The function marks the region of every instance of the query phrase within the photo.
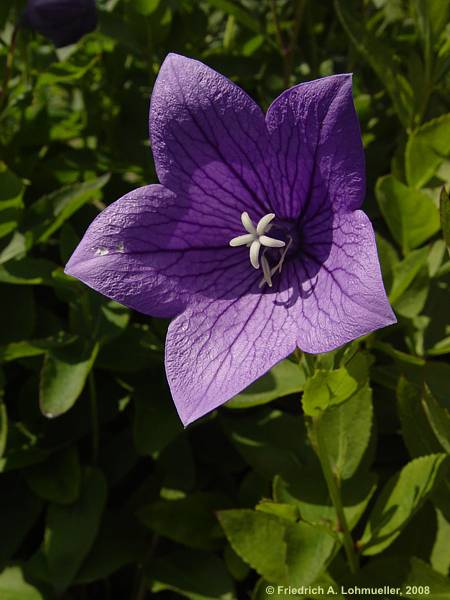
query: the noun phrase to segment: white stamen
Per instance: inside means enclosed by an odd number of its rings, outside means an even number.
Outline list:
[[[230,246],[235,247],[251,244],[254,240],[254,235],[250,234],[245,234],[231,239],[229,243]]]
[[[275,218],[275,214],[273,213],[269,213],[261,218],[258,223],[257,226],[256,231],[258,235],[262,235],[266,232],[268,224]]]
[[[252,265],[255,269],[259,269],[259,253],[260,247],[261,245],[257,238],[252,243],[250,247],[250,261]]]
[[[258,222],[256,227],[247,212],[243,212],[241,215],[242,224],[248,233],[232,238],[228,244],[232,247],[237,247],[246,245],[249,249],[249,256],[251,265],[256,269],[260,269],[259,255],[261,247],[280,249],[286,246],[284,241],[273,238],[266,235],[269,230],[272,226],[271,223],[275,217],[275,213],[270,213],[262,217]],[[263,283],[267,283],[271,288],[272,284],[271,277],[282,262],[289,246],[288,246],[283,253],[281,260],[274,269],[270,269],[270,265],[265,255],[265,250],[261,258],[261,262],[264,275]]]
[[[248,213],[247,212],[243,212],[241,216],[241,220],[244,227],[250,234],[256,234],[256,228],[253,223]]]
[[[264,246],[274,248],[280,248],[285,246],[285,242],[283,241],[272,238],[265,235],[261,235],[259,239],[260,243]]]

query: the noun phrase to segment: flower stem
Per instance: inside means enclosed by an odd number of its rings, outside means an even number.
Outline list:
[[[359,561],[349,529],[343,506],[340,486],[330,464],[327,449],[320,430],[320,416],[313,418],[313,429],[316,443],[315,446],[322,470],[331,499],[336,512],[338,526],[338,530],[342,535],[343,544],[351,572],[356,573],[359,568]]]

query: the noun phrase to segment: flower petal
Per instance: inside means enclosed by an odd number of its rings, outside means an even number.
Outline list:
[[[150,185],[133,191],[109,206],[93,221],[66,266],[66,273],[70,274],[104,295],[141,312],[155,316],[170,317],[179,314],[196,296],[210,298],[220,293],[231,299],[235,298],[235,281],[242,273],[246,274],[249,289],[252,285],[257,288],[258,276],[250,267],[248,261],[248,247],[229,248],[229,238],[221,236],[221,230],[213,227],[206,231],[192,216],[190,202],[159,185]]]
[[[250,97],[234,83],[198,61],[174,54],[169,54],[161,67],[152,95],[150,113],[150,134],[156,169],[160,182],[174,192],[189,196],[193,207],[210,215],[211,223],[221,219],[234,228],[234,234],[239,232],[238,226],[243,212],[248,211],[252,219],[256,220],[270,211],[270,204],[275,186],[271,178],[271,147],[263,113]]]
[[[278,362],[295,350],[298,326],[287,307],[289,291],[248,294],[245,278],[241,284],[241,297],[232,302],[226,298],[218,298],[209,302],[201,301],[184,312],[170,324],[167,337],[165,361],[167,377],[179,415],[185,426],[223,404],[257,379]]]
[[[346,211],[360,208],[365,192],[365,164],[360,130],[352,98],[352,78],[348,73],[324,78],[298,85],[284,92],[271,105],[265,118],[275,152],[277,172],[281,173],[282,181],[273,208],[277,215],[295,219],[300,214],[305,221],[331,203],[334,211]]]
[[[302,350],[312,353],[326,352],[379,328],[395,323],[396,319],[386,296],[381,276],[373,230],[370,221],[363,211],[359,210],[349,214],[335,215],[331,224],[333,235],[331,247],[326,249],[327,257],[323,256],[326,233],[318,228],[308,230],[304,243],[302,264],[297,271],[298,280],[309,283],[300,285],[303,292],[301,311],[301,326],[298,333],[298,345]]]

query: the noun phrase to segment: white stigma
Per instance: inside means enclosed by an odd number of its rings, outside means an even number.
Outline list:
[[[271,223],[275,217],[275,213],[270,213],[262,217],[256,225],[256,227],[247,212],[243,212],[241,216],[242,223],[247,233],[230,239],[229,245],[233,247],[244,246],[249,247],[249,256],[251,265],[256,269],[260,268],[259,256],[261,247],[270,248],[281,248],[285,246],[285,242],[268,236],[267,234],[271,227]],[[263,281],[272,287],[270,268],[264,253],[261,259],[264,277]]]

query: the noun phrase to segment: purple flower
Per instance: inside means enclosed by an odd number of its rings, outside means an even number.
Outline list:
[[[150,103],[150,135],[157,172],[162,185],[150,185],[133,191],[105,209],[92,223],[65,270],[108,297],[144,313],[159,317],[174,317],[167,334],[165,366],[170,388],[182,421],[187,424],[227,401],[298,347],[309,353],[325,352],[395,321],[382,284],[373,231],[368,217],[360,210],[365,188],[363,147],[352,99],[350,75],[337,75],[294,86],[274,101],[266,115],[236,84],[199,62],[170,53],[162,65]]]
[[[23,17],[24,24],[40,33],[49,39],[59,48],[76,42],[85,34],[95,29],[97,22],[96,5],[94,0],[28,0]]]

